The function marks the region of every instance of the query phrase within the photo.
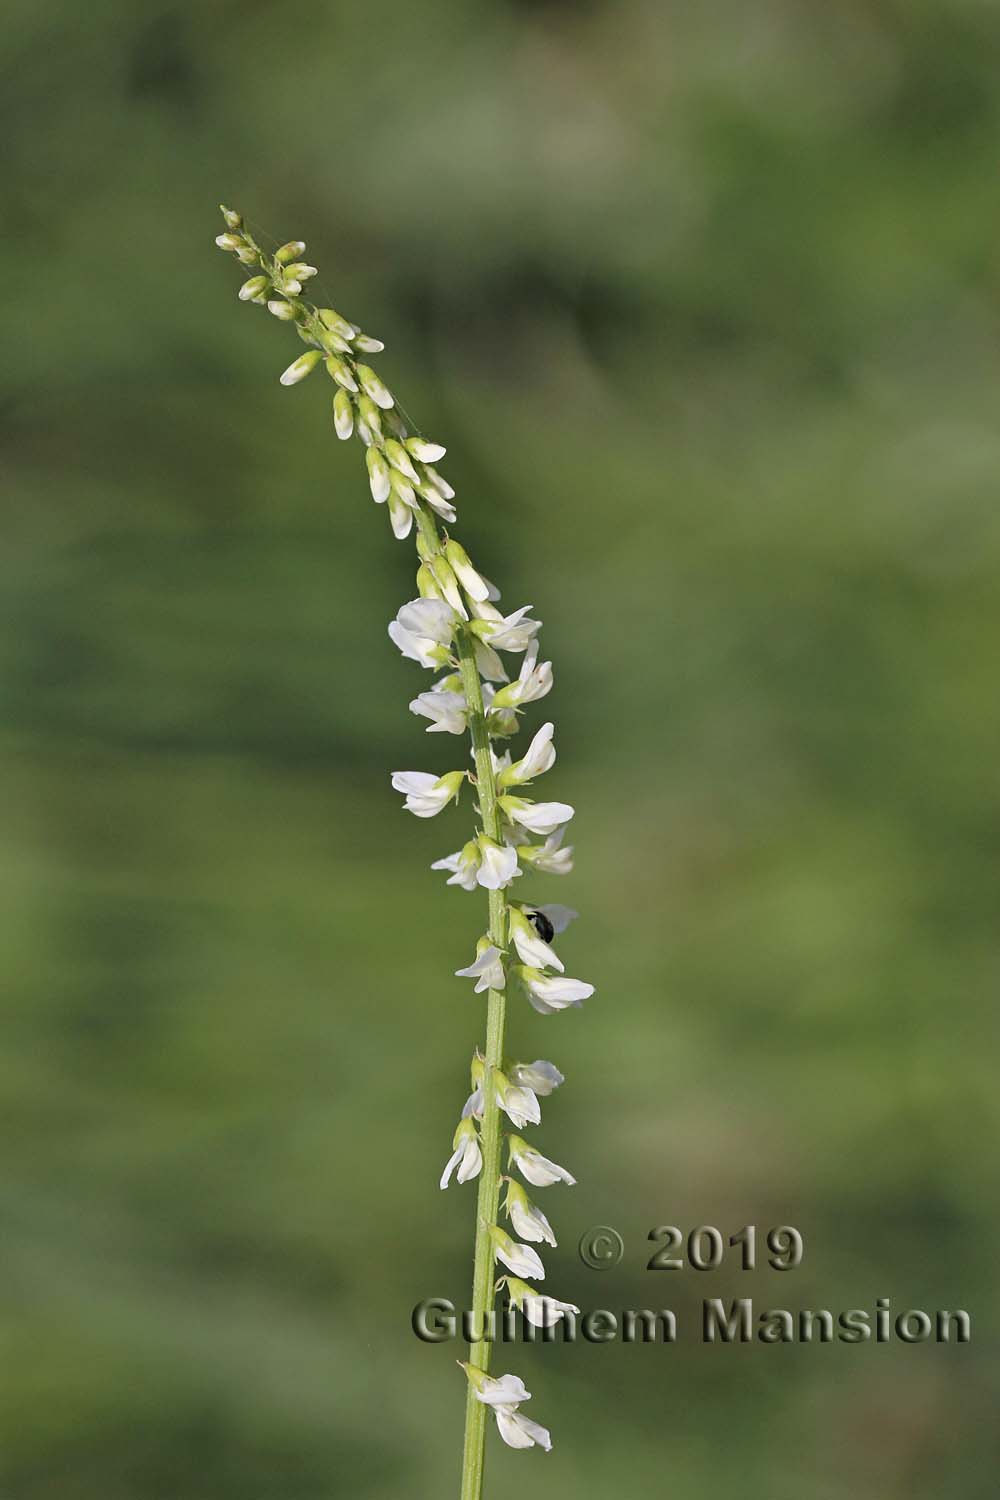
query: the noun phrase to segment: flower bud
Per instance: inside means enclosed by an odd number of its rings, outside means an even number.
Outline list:
[[[269,312],[282,321],[289,321],[294,319],[296,315],[296,310],[291,304],[283,299],[277,298],[266,301]]]
[[[416,575],[416,583],[419,596],[426,598],[441,598],[442,596],[433,572],[427,563],[423,562],[418,569]]]
[[[406,439],[406,447],[415,458],[426,463],[433,463],[444,457],[447,451],[444,446],[416,436]]]
[[[243,228],[243,218],[241,214],[220,204],[219,207],[228,229],[233,230],[237,230]]]
[[[390,409],[394,404],[393,398],[388,390],[373,370],[364,363],[357,365],[357,377],[366,394],[370,396],[377,406],[385,410]]]
[[[415,483],[418,483],[420,478],[406,450],[400,442],[393,438],[388,438],[385,443],[385,455],[391,465],[397,470]]]
[[[350,398],[346,391],[342,389],[336,392],[333,399],[333,416],[336,433],[339,439],[344,440],[351,438],[354,426],[354,412]]]
[[[343,388],[353,393],[358,392],[358,386],[350,369],[345,363],[334,355],[330,355],[325,359],[325,364],[328,374]]]
[[[280,378],[280,384],[290,386],[297,384],[308,376],[316,366],[322,357],[320,350],[310,350],[298,357],[283,373]]]
[[[224,233],[215,237],[215,244],[220,248],[227,252],[233,253],[238,251],[245,246],[241,236],[231,233]]]
[[[259,256],[257,250],[252,246],[244,243],[236,252],[237,256],[241,263],[249,265],[255,265],[259,263]]]
[[[356,327],[332,308],[320,308],[317,313],[326,327],[334,333],[347,340],[352,340],[357,332]]]
[[[317,268],[302,262],[296,262],[285,267],[283,274],[286,279],[293,279],[301,283],[318,274]]]
[[[238,294],[239,300],[244,301],[264,302],[266,292],[269,286],[269,279],[265,276],[261,275],[247,279],[240,288]]]
[[[383,503],[388,499],[391,488],[391,480],[389,467],[383,455],[377,447],[372,446],[366,450],[366,459],[372,496],[376,503]]]
[[[359,351],[367,353],[378,353],[383,351],[385,346],[382,341],[363,333],[356,333],[354,337],[354,342],[355,346]]]
[[[359,397],[358,406],[359,415],[372,433],[381,438],[382,434],[382,420],[380,410],[368,395],[363,394]]]
[[[297,240],[285,243],[275,252],[274,259],[281,265],[286,265],[297,260],[305,249],[305,242]]]

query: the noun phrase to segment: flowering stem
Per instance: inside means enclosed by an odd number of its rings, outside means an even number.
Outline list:
[[[505,991],[489,989],[487,1007],[487,1030],[483,1086],[483,1115],[479,1134],[483,1163],[478,1188],[471,1329],[480,1335],[471,1345],[469,1361],[484,1372],[489,1370],[491,1344],[487,1337],[487,1316],[493,1305],[494,1248],[488,1228],[497,1222],[500,1182],[501,1130],[500,1111],[492,1081],[494,1071],[502,1067],[505,1024]],[[459,668],[469,711],[468,718],[473,747],[480,809],[485,834],[499,843],[501,836],[496,782],[485,717],[481,686],[471,634],[463,628],[458,636]],[[461,1500],[479,1500],[482,1492],[487,1407],[477,1399],[472,1384],[468,1389],[462,1473]],[[489,941],[501,950],[505,947],[505,902],[502,890],[489,890]]]

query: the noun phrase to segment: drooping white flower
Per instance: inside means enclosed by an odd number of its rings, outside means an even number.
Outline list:
[[[494,1409],[499,1433],[503,1441],[512,1448],[525,1449],[537,1445],[547,1452],[551,1451],[552,1443],[549,1431],[540,1424],[526,1417],[515,1407],[496,1405]]]
[[[448,870],[452,873],[446,884],[456,885],[467,891],[475,891],[482,858],[478,842],[472,839],[459,851],[432,863],[431,868],[435,870]]]
[[[568,1314],[579,1314],[580,1310],[578,1306],[538,1292],[530,1285],[515,1275],[503,1278],[511,1301],[533,1326],[547,1328],[553,1326]]]
[[[457,1180],[460,1185],[479,1175],[482,1165],[482,1156],[477,1132],[471,1119],[464,1118],[460,1121],[453,1139],[453,1153],[446,1164],[440,1180],[440,1188],[444,1190],[448,1187],[452,1173],[457,1169]]]
[[[573,846],[562,848],[562,840],[565,832],[565,828],[560,828],[557,832],[548,838],[544,845],[518,845],[519,857],[537,870],[560,875],[570,873],[573,867]]]
[[[520,964],[512,966],[511,973],[524,989],[533,1008],[541,1014],[551,1014],[566,1008],[577,1006],[594,994],[594,985],[562,975],[547,976],[537,967]]]
[[[404,656],[417,661],[423,666],[433,668],[446,664],[449,659],[448,647],[457,621],[455,613],[445,601],[438,599],[418,599],[403,605],[387,629],[390,637]]]
[[[410,712],[424,716],[431,720],[427,732],[446,732],[457,735],[464,734],[467,727],[467,707],[464,698],[451,691],[440,692],[430,691],[419,695],[409,703]]]
[[[544,1279],[544,1266],[537,1252],[528,1245],[519,1244],[497,1226],[493,1225],[488,1230],[493,1243],[496,1257],[518,1277],[530,1276],[539,1279]]]
[[[538,969],[548,966],[563,972],[564,966],[556,953],[541,937],[534,926],[520,910],[510,906],[508,913],[510,936],[523,965],[531,966]]]
[[[484,1102],[483,1085],[485,1074],[485,1060],[478,1048],[473,1056],[470,1069],[470,1079],[472,1087],[472,1091],[468,1097],[462,1111],[462,1118],[472,1117],[476,1119],[481,1119],[484,1111]]]
[[[554,726],[550,721],[541,726],[534,736],[524,757],[516,762],[500,775],[500,783],[503,787],[526,784],[550,769],[555,762],[556,752],[552,739],[554,732]]]
[[[547,695],[551,690],[553,683],[552,667],[550,661],[537,665],[538,646],[536,641],[532,641],[526,651],[519,674],[517,679],[499,691],[495,703],[496,708],[518,709]]]
[[[454,771],[439,777],[432,773],[414,772],[396,772],[392,774],[391,782],[394,789],[405,794],[404,808],[418,817],[429,818],[437,815],[453,798],[457,798],[462,783],[466,778],[466,772]]]
[[[504,1208],[518,1235],[524,1240],[536,1242],[545,1242],[555,1247],[557,1243],[553,1230],[547,1218],[537,1206],[533,1204],[522,1185],[506,1176],[507,1192]]]
[[[455,972],[457,977],[476,978],[475,994],[491,989],[498,990],[505,988],[505,977],[501,952],[485,935],[477,943],[477,956],[472,964]]]
[[[548,836],[573,818],[575,810],[571,805],[560,802],[533,803],[529,799],[506,795],[500,797],[500,804],[506,816],[513,822],[535,834]]]
[[[481,856],[481,862],[476,877],[478,884],[487,889],[505,889],[521,872],[518,865],[517,852],[511,845],[500,845],[484,834],[480,834],[478,840]]]
[[[537,1098],[531,1089],[513,1084],[501,1070],[494,1068],[493,1075],[497,1102],[516,1127],[521,1128],[528,1124],[539,1124],[541,1119],[540,1108]]]
[[[427,503],[430,507],[448,523],[454,523],[457,514],[454,506],[451,501],[443,497],[438,489],[428,480],[423,480],[415,486],[416,491]]]
[[[573,1186],[577,1180],[564,1168],[552,1161],[530,1146],[519,1136],[509,1135],[508,1144],[510,1160],[527,1180],[536,1186],[547,1186],[561,1181]]]
[[[477,638],[474,643],[476,663],[480,676],[489,682],[497,682],[506,683],[509,678],[501,660],[495,651]]]

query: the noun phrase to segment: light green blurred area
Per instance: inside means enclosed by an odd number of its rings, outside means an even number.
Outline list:
[[[3,627],[4,1167],[0,1446],[5,1500],[430,1500],[456,1493],[463,1398],[459,1345],[422,1346],[408,1324],[418,1298],[469,1299],[473,1193],[437,1188],[484,1010],[451,971],[469,961],[486,903],[445,887],[427,866],[468,836],[470,805],[425,826],[403,816],[388,771],[456,764],[457,741],[425,738],[405,705],[426,680],[387,643],[384,624],[413,589],[412,558],[368,499],[358,448],[335,443],[323,379],[288,392],[276,380],[299,346],[286,328],[236,300],[237,270],[212,247],[221,197],[275,238],[303,237],[333,303],[389,343],[377,365],[422,429],[446,443],[464,542],[514,606],[534,600],[556,668],[557,765],[544,791],[575,803],[576,873],[531,889],[582,911],[562,954],[599,992],[583,1010],[547,1019],[513,1005],[511,1051],[556,1059],[569,1082],[547,1105],[538,1144],[581,1179],[543,1202],[560,1235],[545,1287],[586,1307],[674,1307],[683,1330],[675,1348],[578,1345],[504,1351],[557,1444],[549,1457],[489,1447],[490,1494],[811,1500],[983,1500],[995,1492],[996,1018],[1000,292],[996,243],[1000,17],[978,1],[847,6],[479,3],[348,5],[12,3],[5,14]],[[747,1295],[763,1306],[969,1308],[972,1345],[703,1348],[697,1340],[700,1299]],[[647,1273],[653,1225],[798,1225],[807,1251],[797,1272]],[[592,1223],[618,1227],[626,1260],[603,1276],[579,1264],[574,1245]]]

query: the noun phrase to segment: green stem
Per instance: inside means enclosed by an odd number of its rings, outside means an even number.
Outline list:
[[[493,1305],[494,1251],[488,1228],[497,1222],[500,1183],[501,1129],[500,1111],[492,1081],[494,1072],[502,1068],[505,1022],[505,991],[488,991],[486,1048],[483,1084],[483,1114],[480,1130],[482,1165],[478,1188],[472,1307],[473,1331],[485,1335],[471,1343],[469,1362],[485,1371],[489,1368],[491,1348],[486,1321]],[[496,783],[486,725],[481,686],[471,633],[463,629],[459,635],[459,666],[465,694],[475,762],[478,795],[484,833],[498,843],[502,842]],[[470,1382],[467,1400],[461,1491],[461,1500],[481,1500],[488,1407],[476,1399]],[[499,948],[505,948],[505,899],[502,891],[490,890],[488,938]]]

